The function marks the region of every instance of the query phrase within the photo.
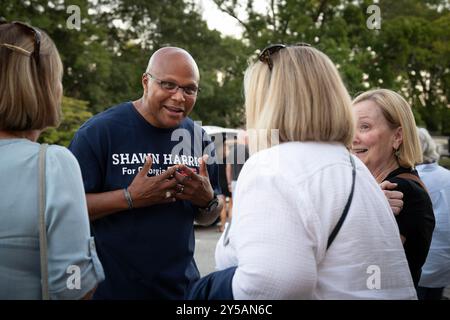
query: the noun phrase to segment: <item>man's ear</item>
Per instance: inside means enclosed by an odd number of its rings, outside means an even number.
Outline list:
[[[144,91],[144,94],[148,93],[147,92],[148,84],[148,75],[147,77],[146,73],[143,73],[141,81]]]
[[[396,151],[398,149],[403,142],[403,134],[402,127],[398,127],[395,131],[393,139],[393,147]]]

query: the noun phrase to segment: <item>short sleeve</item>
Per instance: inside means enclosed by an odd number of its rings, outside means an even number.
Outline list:
[[[101,146],[94,147],[91,140],[96,140],[96,134],[93,134],[90,140],[86,136],[86,128],[79,130],[75,135],[68,148],[76,158],[81,169],[84,186],[86,193],[95,193],[100,192],[103,184],[104,171],[104,167],[98,154],[96,154],[94,150],[99,150]]]
[[[80,299],[96,286],[100,281],[104,280],[104,272],[96,252],[94,240],[90,235],[89,221],[85,194],[82,182],[80,168],[75,158],[67,149],[57,146],[52,146],[47,150],[46,165],[46,217],[48,252],[49,289],[51,299]]]

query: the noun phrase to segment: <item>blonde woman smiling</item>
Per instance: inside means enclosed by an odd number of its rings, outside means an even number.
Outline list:
[[[422,153],[413,114],[409,105],[399,94],[387,89],[378,89],[363,93],[353,100],[353,109],[357,123],[355,135],[353,142],[353,153],[361,159],[378,182],[389,181],[397,184],[397,189],[403,193],[404,206],[400,213],[395,216],[415,287],[417,287],[421,274],[421,269],[426,259],[431,242],[435,221],[431,200],[415,169],[415,165],[422,163]]]

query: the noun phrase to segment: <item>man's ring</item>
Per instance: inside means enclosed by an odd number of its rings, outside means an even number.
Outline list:
[[[171,192],[170,191],[166,191],[165,196],[166,200],[167,199],[171,197]]]

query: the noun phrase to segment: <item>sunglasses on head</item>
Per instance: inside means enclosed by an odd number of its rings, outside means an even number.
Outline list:
[[[303,46],[310,47],[311,47],[311,45],[307,43],[296,43],[298,44],[291,45],[277,44],[273,44],[266,47],[262,50],[258,57],[258,60],[268,65],[270,71],[272,71],[273,67],[273,62],[271,56],[282,49],[289,47]]]
[[[34,39],[34,49],[32,53],[32,55],[37,65],[39,65],[40,48],[41,40],[41,33],[38,29],[27,24],[22,22],[16,21],[10,22],[10,24],[13,24],[19,26],[23,30],[33,35]],[[10,44],[1,44],[4,46],[10,48],[15,48],[20,50],[18,51],[23,51],[28,52],[24,49]],[[4,21],[0,21],[0,25],[9,23],[7,22],[3,20]]]

